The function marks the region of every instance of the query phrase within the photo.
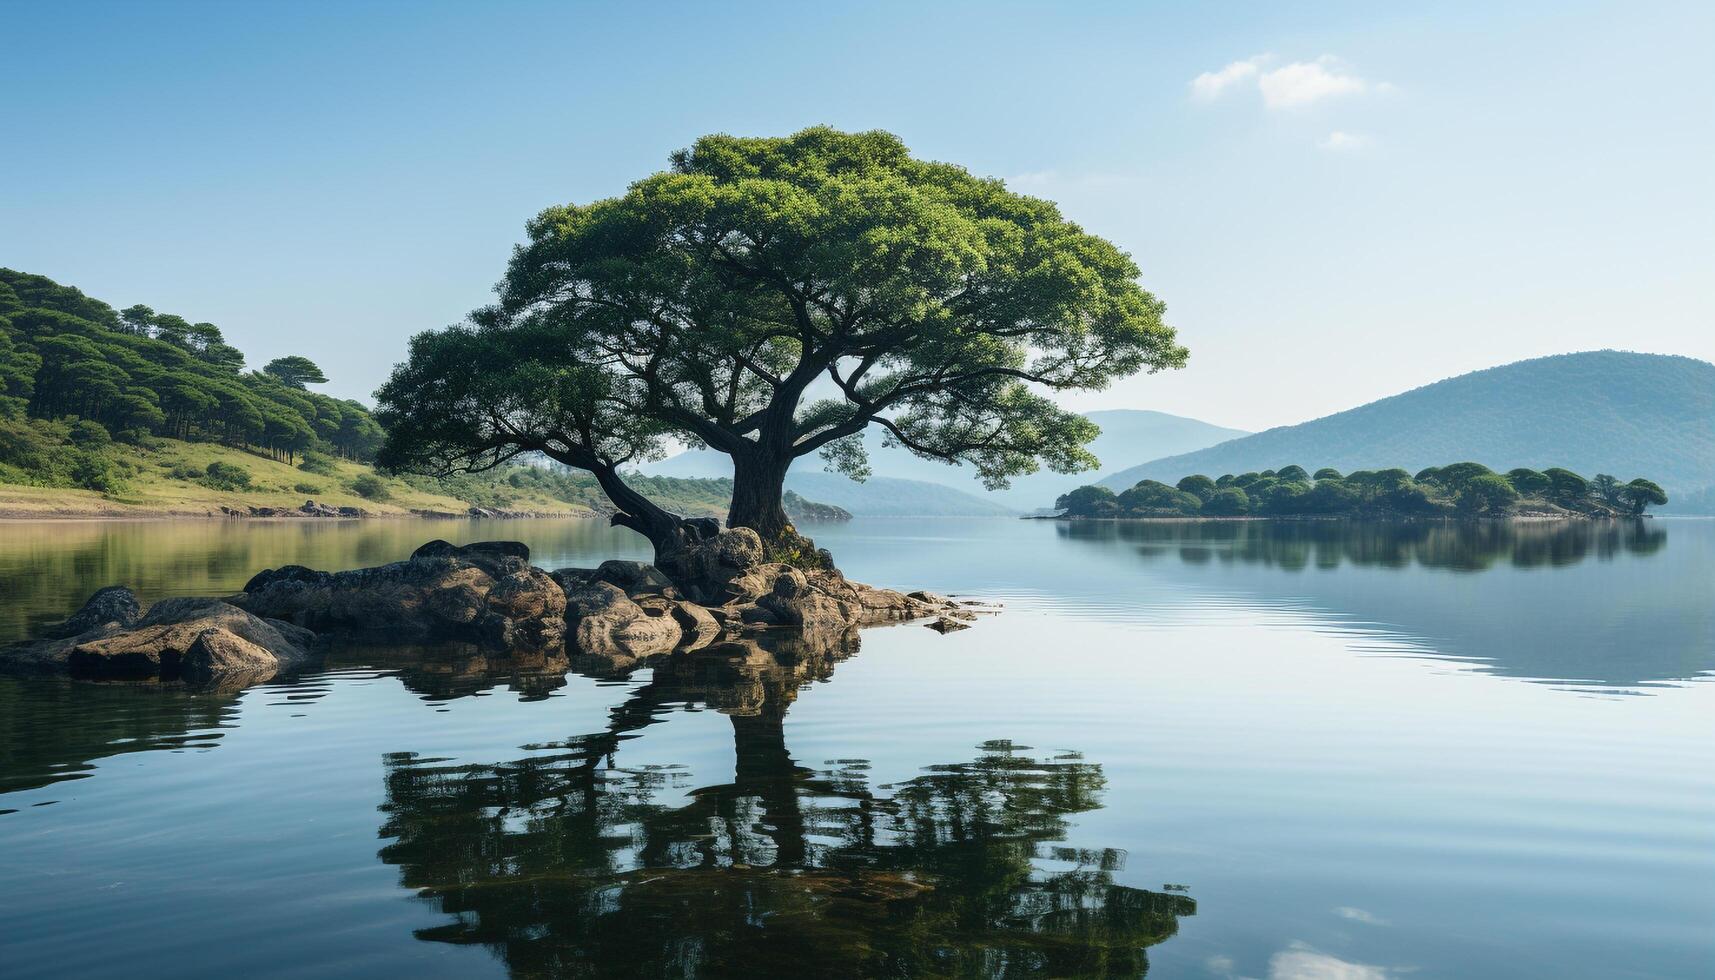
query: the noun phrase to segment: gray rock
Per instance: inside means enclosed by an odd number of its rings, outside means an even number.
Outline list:
[[[135,595],[130,589],[119,586],[110,586],[97,590],[77,612],[61,623],[42,632],[43,637],[50,639],[70,638],[109,625],[116,627],[128,627],[134,624],[141,615],[141,607]]]
[[[570,630],[570,642],[582,655],[638,657],[669,652],[680,644],[683,630],[678,620],[663,607],[654,615],[634,601],[617,586],[609,582],[595,581],[566,596],[566,620]]]
[[[670,578],[654,566],[643,561],[614,559],[603,562],[592,576],[594,580],[613,584],[631,595],[651,594],[676,596],[680,593]]]
[[[199,655],[198,680],[208,681],[228,663],[242,663],[244,673],[267,671],[268,676],[281,669],[299,666],[309,661],[311,651],[292,642],[271,624],[222,600],[203,598],[171,598],[155,603],[135,626],[80,640],[67,651],[65,667],[72,675],[99,678],[180,678],[186,658],[199,637],[211,632],[226,634],[209,641],[216,645]]]
[[[327,574],[293,565],[257,575],[234,601],[257,615],[289,622],[308,630],[388,643],[454,642],[475,644],[486,649],[559,650],[565,641],[565,591],[545,572],[527,564],[528,549],[518,542],[487,542],[459,547],[438,540],[419,548],[410,560],[376,567]]]

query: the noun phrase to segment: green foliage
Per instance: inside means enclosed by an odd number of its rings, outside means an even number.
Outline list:
[[[1469,514],[1496,515],[1507,513],[1520,495],[1507,478],[1490,472],[1474,475],[1463,481],[1456,498],[1459,509]]]
[[[1250,511],[1250,500],[1245,491],[1234,485],[1216,492],[1203,507],[1203,512],[1212,516],[1242,516]]]
[[[168,476],[173,479],[184,481],[201,481],[207,473],[203,468],[181,462],[173,464],[168,471]]]
[[[373,475],[365,473],[354,478],[349,485],[349,489],[355,494],[366,499],[376,501],[387,501],[392,495],[385,481]]]
[[[1609,474],[1599,473],[1589,481],[1589,491],[1592,497],[1606,504],[1613,506],[1618,506],[1622,503],[1621,496],[1622,484],[1617,478]]]
[[[336,474],[334,459],[324,454],[312,451],[304,453],[298,464],[298,468],[305,472],[317,475],[331,476]]]
[[[104,449],[111,445],[113,440],[107,429],[98,422],[86,419],[80,419],[72,422],[68,435],[68,441],[73,445],[86,450],[97,450]]]
[[[1651,505],[1661,506],[1668,502],[1668,497],[1661,487],[1649,480],[1639,478],[1631,481],[1619,490],[1618,498],[1633,514],[1642,515],[1646,508]]]
[[[273,359],[263,367],[262,372],[278,380],[286,386],[302,390],[309,384],[327,383],[328,379],[318,366],[306,357],[294,355]]]
[[[1576,473],[1563,468],[1553,467],[1543,471],[1543,475],[1549,480],[1548,498],[1564,505],[1574,504],[1588,498],[1589,488],[1587,481]]]
[[[1065,511],[1068,516],[1087,517],[1110,517],[1118,515],[1118,505],[1116,495],[1108,488],[1097,485],[1086,485],[1063,494],[1055,502],[1056,509]]]
[[[1176,489],[1194,495],[1201,502],[1205,502],[1213,495],[1217,488],[1215,483],[1206,476],[1201,474],[1195,474],[1181,479],[1176,485]]]
[[[258,448],[283,459],[312,448],[367,460],[382,441],[382,432],[362,405],[304,391],[268,373],[242,373],[243,355],[225,343],[220,328],[135,304],[118,314],[106,304],[40,276],[0,268],[0,419],[26,417],[43,420],[78,419],[88,424],[67,435],[77,447],[100,439],[88,425],[97,425],[117,440],[140,445],[157,436]],[[73,485],[68,458],[18,466],[6,477],[50,485]]]
[[[1403,469],[1355,470],[1344,477],[1332,468],[1319,469],[1313,483],[1298,466],[1211,480],[1200,473],[1181,478],[1177,489],[1147,478],[1115,497],[1103,486],[1087,486],[1062,496],[1056,505],[1072,517],[1256,516],[1412,517],[1460,514],[1470,517],[1501,517],[1527,506],[1537,513],[1571,512],[1592,514],[1643,513],[1647,506],[1665,504],[1667,495],[1654,483],[1640,479],[1622,486],[1615,479],[1611,497],[1592,492],[1577,475],[1558,468],[1543,473],[1518,468],[1503,476],[1469,462],[1427,468],[1415,478]]]
[[[1145,480],[1118,495],[1116,503],[1122,513],[1128,516],[1139,516],[1157,513],[1167,515],[1196,513],[1202,506],[1202,500],[1194,494],[1151,480]]]
[[[1510,470],[1506,475],[1509,482],[1522,496],[1538,496],[1548,490],[1551,484],[1549,478],[1544,474],[1533,469],[1520,467]]]
[[[884,132],[845,133],[819,126],[779,140],[709,136],[673,156],[670,170],[638,180],[619,198],[549,208],[533,220],[500,285],[499,305],[474,312],[469,324],[414,339],[409,357],[378,395],[389,438],[382,460],[390,467],[441,473],[490,467],[526,451],[597,473],[628,514],[651,509],[616,482],[618,466],[647,457],[665,436],[725,453],[735,459],[735,522],[781,524],[782,479],[794,459],[815,453],[850,475],[862,475],[867,462],[856,436],[873,423],[886,429],[888,441],[925,458],[965,462],[992,488],[1044,466],[1061,473],[1093,468],[1094,423],[1057,406],[1048,393],[1097,387],[1136,372],[1181,366],[1187,355],[1163,320],[1164,304],[1138,286],[1139,269],[1124,252],[1066,220],[1053,205],[951,165],[914,159],[897,138]],[[806,402],[808,387],[825,381],[832,397]]]
[[[205,485],[213,489],[225,491],[242,491],[250,488],[252,481],[251,473],[241,466],[216,460],[208,466],[201,481]]]
[[[293,485],[294,492],[313,495],[323,493],[324,489],[321,485],[307,482],[298,482]]]

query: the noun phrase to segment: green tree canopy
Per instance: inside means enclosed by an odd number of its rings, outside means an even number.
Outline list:
[[[1238,516],[1249,512],[1250,500],[1245,491],[1237,487],[1228,487],[1218,491],[1203,506],[1204,513],[1216,516]]]
[[[435,375],[435,340],[422,340],[379,395],[392,433],[383,457],[399,468],[476,469],[513,450],[540,452],[573,466],[607,468],[644,438],[667,435],[728,454],[735,464],[731,525],[754,527],[771,546],[797,540],[782,507],[783,479],[794,460],[816,452],[848,475],[867,470],[860,434],[870,424],[886,429],[887,440],[925,458],[970,464],[990,487],[1043,466],[1066,473],[1097,464],[1085,447],[1097,428],[1047,397],[1054,391],[1096,388],[1133,373],[1183,365],[1186,354],[1162,319],[1164,306],[1137,284],[1139,269],[1121,250],[1064,219],[1055,206],[948,164],[918,160],[887,132],[845,133],[819,126],[785,138],[706,137],[672,157],[670,170],[639,180],[618,198],[548,208],[532,222],[499,287],[500,302],[473,314],[457,344],[518,348],[515,334],[532,345],[517,370],[490,356],[480,361],[498,375],[481,385],[515,412],[505,416],[472,399],[461,419],[437,411],[418,429],[421,386],[467,384]],[[581,368],[598,375],[577,382],[600,399],[563,418],[528,403],[543,371],[556,374]],[[614,502],[662,548],[679,533],[672,515],[630,512],[630,502]]]
[[[1532,469],[1522,467],[1509,470],[1506,475],[1510,483],[1522,495],[1539,495],[1548,489],[1550,485],[1549,478],[1542,473]]]
[[[1649,480],[1638,478],[1623,486],[1618,493],[1619,499],[1631,509],[1632,513],[1641,515],[1649,505],[1661,506],[1668,502],[1668,497],[1661,487]]]
[[[1217,488],[1215,482],[1205,475],[1195,474],[1182,478],[1176,485],[1177,489],[1194,495],[1201,501],[1205,501],[1211,497]]]
[[[282,383],[292,388],[303,389],[309,384],[327,383],[328,379],[317,365],[306,357],[295,355],[270,360],[261,370],[266,374],[277,379]]]

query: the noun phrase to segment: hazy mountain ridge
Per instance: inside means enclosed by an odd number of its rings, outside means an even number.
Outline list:
[[[1715,484],[1715,365],[1688,357],[1605,350],[1536,358],[1457,376],[1309,422],[1266,430],[1193,452],[1159,458],[1106,475],[1098,482],[1119,491],[1147,478],[1170,483],[1195,472],[1215,476],[1298,464],[1312,469],[1329,466],[1342,470],[1399,466],[1411,470],[1452,460],[1473,460],[1495,468],[1564,466],[1589,476],[1602,471],[1626,479],[1645,476],[1664,486],[1671,496],[1694,497]]]
[[[1045,471],[1016,478],[1008,490],[986,491],[969,466],[954,466],[919,457],[902,448],[884,446],[880,431],[872,427],[864,436],[874,475],[862,484],[822,471],[822,461],[815,456],[800,460],[790,474],[786,485],[813,499],[841,506],[859,516],[999,516],[1048,506],[1059,494],[1091,481],[1096,473],[1062,474]],[[1090,447],[1105,466],[1121,465],[1140,456],[1156,456],[1192,451],[1247,433],[1180,416],[1148,410],[1107,410],[1085,413],[1103,429]],[[731,477],[731,459],[712,450],[692,450],[642,468],[648,474],[682,477],[717,478]]]

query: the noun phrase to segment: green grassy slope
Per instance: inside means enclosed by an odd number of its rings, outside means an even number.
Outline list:
[[[560,474],[529,467],[443,480],[418,477],[379,477],[370,465],[331,459],[331,473],[316,474],[275,459],[216,444],[157,439],[144,446],[114,444],[106,449],[119,483],[111,493],[60,486],[33,485],[26,473],[14,470],[0,476],[0,515],[15,517],[142,516],[199,516],[220,513],[223,506],[243,510],[250,507],[296,508],[310,498],[327,505],[359,507],[369,514],[403,516],[417,510],[460,513],[472,506],[568,516],[598,516],[612,511],[594,480],[581,474]],[[694,516],[724,514],[730,495],[729,482],[647,477],[638,481],[638,488],[672,510]],[[241,468],[249,477],[249,489],[216,489],[205,474],[216,463]],[[379,480],[380,495],[366,497],[353,489],[361,476]]]

